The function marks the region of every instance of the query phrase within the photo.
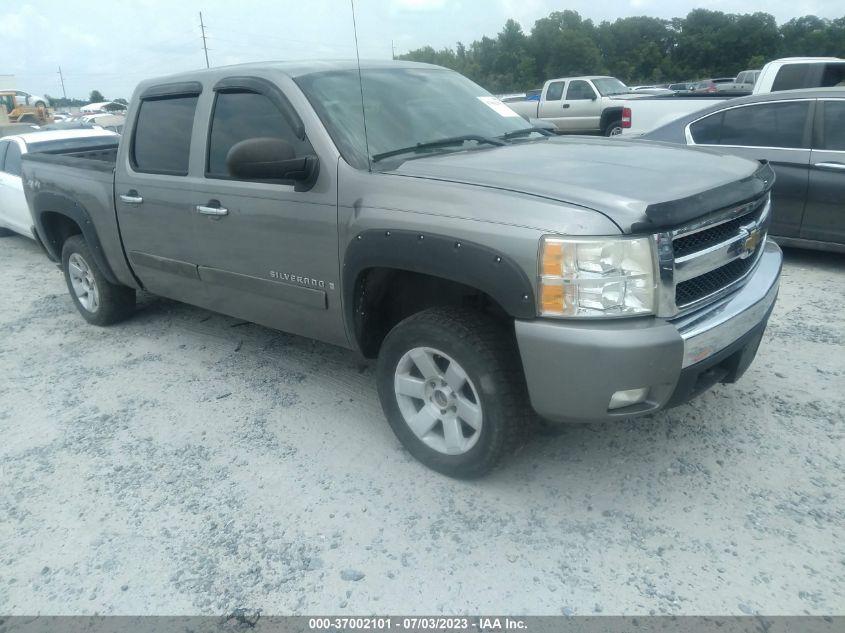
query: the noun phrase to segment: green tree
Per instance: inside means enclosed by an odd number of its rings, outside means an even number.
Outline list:
[[[105,97],[97,90],[93,90],[90,94],[89,98],[91,103],[96,103],[106,101]]]
[[[629,83],[673,82],[715,76],[732,76],[745,69],[761,68],[767,61],[786,55],[814,55],[845,56],[845,16],[832,21],[809,15],[793,19],[778,27],[774,17],[768,13],[733,14],[697,8],[686,16],[667,20],[642,16],[623,18],[595,25],[572,10],[557,11],[535,22],[528,35],[515,20],[508,20],[495,38],[484,36],[468,45],[458,42],[455,49],[434,50],[430,45],[409,52],[399,58],[442,65],[462,73],[494,93],[528,90],[551,78],[584,74],[611,74]]]

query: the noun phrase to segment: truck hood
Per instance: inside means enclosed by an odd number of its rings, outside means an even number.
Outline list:
[[[491,148],[442,154],[408,160],[389,173],[399,176],[437,180],[504,190],[549,199],[598,211],[608,217],[625,233],[640,232],[682,224],[716,210],[755,198],[770,188],[775,178],[770,166],[733,156],[717,154],[710,151],[652,142],[594,137],[553,137],[541,140]]]

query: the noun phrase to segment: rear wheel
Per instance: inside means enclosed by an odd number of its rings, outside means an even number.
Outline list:
[[[608,137],[620,135],[623,131],[621,119],[609,123],[605,129],[604,134]]]
[[[112,324],[124,319],[131,314],[135,304],[135,290],[125,286],[113,284],[106,279],[98,267],[84,238],[80,235],[73,235],[65,242],[62,251],[62,266],[69,292],[80,314],[90,323],[103,326]]]
[[[531,416],[520,359],[511,334],[504,325],[477,312],[451,308],[436,308],[423,311],[400,322],[387,336],[380,351],[377,374],[379,396],[388,421],[400,441],[411,454],[425,465],[448,476],[463,478],[479,477],[490,471],[526,434]]]

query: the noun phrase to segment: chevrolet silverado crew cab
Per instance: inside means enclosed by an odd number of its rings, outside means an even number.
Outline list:
[[[554,136],[530,126],[497,99],[459,74],[432,65],[392,62],[342,62],[293,62],[240,65],[143,81],[135,91],[118,151],[92,159],[58,154],[28,155],[23,162],[24,185],[37,236],[50,258],[60,264],[77,311],[90,323],[106,326],[130,315],[139,289],[357,351],[376,360],[377,390],[388,421],[406,450],[433,469],[457,477],[481,476],[526,435],[536,415],[551,421],[606,421],[648,414],[684,402],[717,382],[735,382],[753,360],[776,297],[782,260],[778,246],[766,241],[773,173],[769,165],[713,152],[646,142]]]

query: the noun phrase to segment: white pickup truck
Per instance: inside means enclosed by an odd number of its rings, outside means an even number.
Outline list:
[[[538,98],[531,98],[521,101],[508,100],[507,106],[528,120],[541,119],[554,124],[558,132],[591,133],[599,132],[607,136],[615,135],[621,133],[622,111],[624,104],[615,98],[621,96],[633,99],[643,98],[650,95],[643,93],[632,93],[628,87],[617,78],[606,76],[582,76],[553,79],[546,81]]]
[[[756,95],[787,90],[824,87],[845,86],[845,59],[828,57],[804,58],[795,57],[775,60],[766,64],[757,77],[752,93]],[[641,135],[686,115],[708,107],[718,101],[733,98],[723,93],[711,95],[667,97],[655,97],[639,99],[634,103],[628,102],[622,104],[621,126],[623,135]]]

